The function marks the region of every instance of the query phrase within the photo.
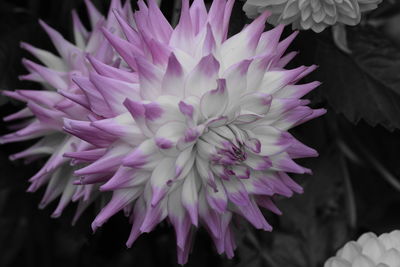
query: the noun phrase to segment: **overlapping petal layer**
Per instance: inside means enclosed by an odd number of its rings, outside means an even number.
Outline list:
[[[232,234],[232,217],[243,217],[258,229],[271,230],[259,207],[280,213],[272,201],[275,195],[289,196],[303,190],[286,173],[311,173],[292,159],[317,156],[317,152],[298,141],[287,131],[291,128],[323,114],[325,110],[308,108],[309,101],[300,99],[320,83],[297,84],[301,79],[316,68],[303,66],[289,70],[284,67],[296,54],[284,53],[296,35],[295,33],[280,41],[283,25],[264,33],[265,23],[269,13],[265,12],[236,35],[227,38],[229,21],[234,0],[215,0],[207,12],[203,0],[195,0],[190,7],[188,0],[183,0],[180,21],[176,27],[172,28],[159,9],[154,0],[149,0],[147,5],[142,1],[138,2],[139,9],[134,15],[134,23],[128,23],[117,11],[115,14],[125,37],[118,36],[105,29],[103,34],[131,70],[114,67],[90,58],[95,71],[87,76],[79,76],[74,79],[88,101],[84,102],[93,114],[88,121],[67,117],[63,124],[67,132],[90,144],[90,148],[67,154],[77,162],[84,161],[89,164],[75,172],[79,184],[99,186],[102,192],[112,192],[113,196],[92,223],[93,230],[98,228],[121,209],[130,216],[132,230],[127,243],[129,247],[141,233],[149,232],[166,218],[176,230],[179,263],[186,263],[189,254],[195,228],[201,225],[208,230],[215,243],[218,252],[232,257],[235,244]]]
[[[361,18],[361,13],[367,11],[375,9],[383,0],[247,0],[243,8],[247,15],[252,18],[256,17],[266,10],[268,10],[273,13],[272,14],[268,21],[274,25],[281,23],[287,25],[292,24],[293,29],[302,29],[306,30],[311,29],[316,32],[321,32],[327,27],[338,23],[342,23],[348,25],[355,25],[359,23]]]

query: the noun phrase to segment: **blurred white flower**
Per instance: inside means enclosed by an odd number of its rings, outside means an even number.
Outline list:
[[[365,233],[356,241],[350,241],[342,248],[337,252],[336,256],[331,258],[325,263],[324,267],[396,267],[400,266],[400,230],[396,230],[389,233],[384,233],[378,237],[373,233]]]

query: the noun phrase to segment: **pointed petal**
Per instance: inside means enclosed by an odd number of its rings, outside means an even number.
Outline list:
[[[114,146],[109,149],[102,157],[91,164],[74,172],[75,175],[80,176],[89,174],[104,173],[109,173],[115,171],[120,164],[122,160],[125,156],[131,149],[131,148],[121,144],[114,144]]]
[[[189,96],[193,95],[201,97],[205,93],[210,90],[216,88],[217,84],[218,74],[220,66],[218,62],[211,53],[210,55],[203,57],[197,65],[188,75],[186,79],[185,86],[185,96]]]
[[[178,96],[182,96],[183,94],[184,86],[183,88],[184,80],[184,71],[181,64],[179,62],[176,57],[174,53],[171,53],[168,60],[168,63],[166,71],[162,80],[162,90],[163,94],[168,94]]]
[[[39,49],[29,44],[22,42],[21,43],[21,48],[22,48],[28,51],[37,58],[45,65],[49,68],[58,71],[66,71],[67,67],[63,61],[58,57],[50,52],[49,52],[45,50]]]
[[[87,56],[87,57],[89,61],[96,71],[99,74],[109,78],[112,78],[126,82],[134,83],[138,83],[138,78],[136,73],[127,71],[113,67],[100,61],[94,57],[90,55]]]
[[[109,107],[114,113],[116,115],[126,112],[126,110],[122,104],[127,97],[136,100],[140,100],[139,91],[139,86],[136,84],[125,82],[118,80],[102,76],[95,73],[90,73],[90,80],[103,97],[105,102],[107,103]]]
[[[141,188],[130,188],[128,189],[121,189],[113,192],[112,198],[107,204],[100,212],[92,223],[92,228],[94,232],[98,227],[103,225],[108,219],[134,200],[139,196],[141,192]]]

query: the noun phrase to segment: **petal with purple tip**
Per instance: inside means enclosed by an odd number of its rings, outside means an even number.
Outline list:
[[[213,55],[210,54],[202,58],[192,71],[188,75],[185,82],[184,88],[185,92],[185,96],[189,96],[194,95],[200,97],[208,91],[213,89],[217,87],[217,79],[220,66],[219,62],[215,59]]]
[[[152,194],[151,205],[156,206],[162,198],[164,198],[167,193],[169,189],[167,182],[175,177],[175,162],[174,158],[167,157],[162,160],[159,163],[153,171],[150,180],[152,190]]]

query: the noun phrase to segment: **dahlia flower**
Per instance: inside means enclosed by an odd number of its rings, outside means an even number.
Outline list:
[[[0,138],[1,143],[16,142],[40,138],[38,142],[28,149],[10,156],[12,160],[23,158],[32,159],[49,156],[49,158],[42,168],[30,180],[31,184],[28,191],[33,192],[43,185],[47,184],[47,189],[39,206],[42,208],[61,195],[57,208],[51,216],[58,217],[70,201],[80,201],[75,219],[94,200],[96,192],[92,192],[94,188],[88,185],[73,185],[75,178],[73,174],[75,167],[71,166],[70,160],[64,157],[65,153],[79,151],[93,146],[63,131],[63,118],[79,119],[86,118],[94,114],[87,107],[87,101],[78,87],[71,79],[74,75],[88,75],[91,68],[86,58],[88,53],[100,61],[110,64],[119,64],[120,59],[113,51],[112,47],[105,41],[101,31],[102,27],[113,29],[118,27],[115,17],[111,12],[106,19],[98,12],[91,2],[87,0],[86,4],[92,28],[92,32],[87,31],[74,10],[72,14],[75,43],[73,44],[66,40],[56,31],[41,20],[40,24],[49,36],[57,51],[59,56],[25,43],[20,45],[45,65],[39,64],[27,59],[23,59],[23,65],[31,72],[20,79],[38,82],[43,86],[44,90],[27,90],[3,91],[3,94],[27,103],[26,107],[14,114],[5,117],[4,121],[24,120],[17,124],[18,130]],[[111,5],[111,9],[119,10],[128,19],[132,16],[129,4],[122,7],[119,0],[114,0]],[[77,164],[82,161],[74,160],[71,165]]]
[[[294,192],[301,193],[303,189],[288,176],[286,172],[304,174],[312,171],[297,164],[293,159],[317,156],[317,152],[303,144],[287,131],[291,128],[323,114],[325,110],[308,108],[309,101],[300,98],[318,86],[318,82],[296,84],[316,67],[302,66],[290,70],[283,68],[297,53],[284,54],[297,32],[280,41],[283,26],[279,25],[271,31],[263,32],[269,12],[265,12],[236,35],[227,38],[229,21],[234,0],[214,0],[208,12],[202,0],[195,0],[190,7],[188,0],[183,0],[180,21],[173,29],[159,9],[154,0],[149,0],[147,5],[142,1],[138,2],[139,9],[134,15],[134,22],[131,26],[119,14],[115,13],[126,38],[121,38],[104,29],[105,37],[132,70],[111,67],[91,60],[95,70],[87,77],[75,76],[74,80],[88,99],[89,107],[94,114],[89,121],[66,118],[64,122],[65,131],[93,145],[93,149],[69,153],[68,157],[92,162],[75,172],[79,183],[99,185],[100,191],[113,193],[112,197],[91,224],[94,230],[102,225],[118,211],[124,210],[133,226],[126,245],[130,246],[140,234],[149,232],[166,218],[175,227],[177,242],[178,262],[182,264],[187,261],[195,228],[201,225],[207,229],[215,244],[218,252],[232,258],[235,245],[232,229],[234,217],[242,217],[256,228],[271,231],[272,227],[265,219],[259,206],[280,214],[273,201],[275,195],[290,197]]]
[[[400,266],[400,230],[396,230],[389,233],[384,233],[378,237],[373,233],[365,233],[356,241],[350,241],[342,248],[337,252],[336,256],[331,258],[325,263],[324,267],[396,267]]]
[[[269,19],[269,22],[274,25],[282,23],[286,25],[292,24],[293,29],[302,29],[306,30],[311,29],[316,32],[322,32],[326,27],[341,23],[353,26],[360,22],[362,12],[373,10],[383,1],[381,0],[295,0],[247,0],[244,5],[243,9],[248,17],[253,18],[257,16],[265,10],[269,10],[272,14]]]

